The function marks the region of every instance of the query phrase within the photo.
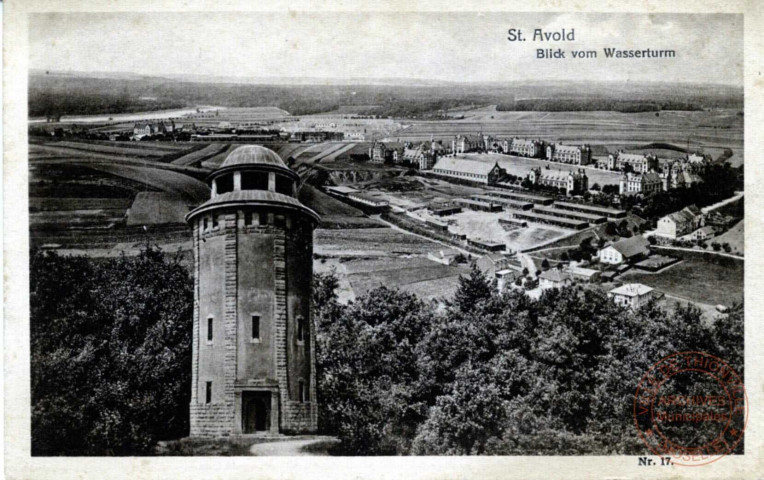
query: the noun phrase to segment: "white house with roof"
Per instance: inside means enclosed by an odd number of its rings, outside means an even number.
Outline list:
[[[660,219],[657,223],[657,227],[655,235],[673,239],[692,233],[695,230],[704,226],[705,222],[705,216],[695,205],[691,205],[679,211],[670,214]]]
[[[600,279],[601,271],[572,265],[567,267],[564,271],[573,279],[588,282],[592,282]]]
[[[445,265],[451,265],[455,263],[457,258],[460,254],[460,252],[454,249],[443,249],[433,252],[428,252],[427,258],[438,263]]]
[[[716,235],[716,229],[712,226],[706,226],[698,229],[694,231],[691,235],[692,240],[701,241],[708,240]]]
[[[510,258],[500,253],[489,253],[477,259],[476,265],[481,272],[486,276],[493,278],[498,271],[510,268]]]
[[[542,289],[553,288],[561,288],[572,283],[570,276],[566,273],[556,268],[554,268],[542,272],[538,277],[539,281],[539,285]]]
[[[612,299],[615,304],[630,308],[635,310],[646,304],[652,298],[658,296],[658,292],[649,286],[637,283],[630,283],[613,289],[608,292],[608,297]]]
[[[649,254],[649,243],[647,239],[639,235],[621,240],[603,248],[598,252],[599,262],[616,265],[626,262],[633,261],[646,256]]]

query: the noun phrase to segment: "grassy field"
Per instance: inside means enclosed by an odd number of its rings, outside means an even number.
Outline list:
[[[317,229],[314,234],[314,250],[315,254],[339,257],[373,257],[397,255],[424,254],[444,247],[438,243],[416,236],[397,231],[391,228],[362,228],[342,230]]]
[[[201,166],[201,162],[213,157],[218,154],[229,148],[227,144],[212,143],[199,150],[194,151],[171,162],[176,165],[189,166]]]
[[[740,254],[744,254],[745,239],[744,228],[744,221],[741,220],[726,232],[712,240],[720,244],[729,243],[732,249],[732,252],[740,252]]]
[[[350,260],[343,263],[347,277],[355,295],[361,295],[371,289],[383,286],[399,289],[414,293],[425,299],[444,297],[450,297],[458,284],[458,276],[469,274],[469,268],[465,266],[448,266],[439,264],[422,257],[414,258],[386,258],[382,260]]]
[[[376,220],[367,217],[363,212],[320,191],[310,185],[305,184],[301,189],[298,197],[301,202],[318,213],[321,217],[323,225],[328,228],[344,227],[345,228],[372,228],[383,225]]]
[[[661,111],[657,117],[655,112],[625,113],[606,111],[567,112],[493,111],[487,108],[472,112],[467,112],[466,119],[450,121],[406,121],[410,126],[391,135],[389,140],[429,140],[430,136],[449,141],[458,133],[483,133],[500,136],[514,136],[539,138],[550,141],[583,142],[604,142],[615,143],[630,141],[646,143],[658,141],[675,142],[683,146],[690,140],[691,149],[704,145],[743,146],[743,117],[739,115],[737,110],[689,111]]]
[[[623,282],[638,282],[655,288],[667,294],[687,299],[699,303],[714,305],[718,304],[729,305],[743,300],[744,284],[744,262],[716,257],[721,260],[705,260],[701,254],[689,254],[685,255],[683,261],[658,273],[653,274],[645,272],[630,271],[618,278]]]
[[[35,145],[31,147],[30,158],[30,163],[64,164],[77,162],[78,163],[120,165],[139,167],[147,167],[172,171],[193,176],[204,177],[209,172],[197,168],[182,166],[147,158],[139,158],[128,153],[122,154],[96,152],[49,144],[44,145]],[[49,158],[34,158],[39,153],[45,154]]]
[[[98,164],[84,164],[84,166],[139,182],[143,183],[158,190],[179,195],[187,199],[192,203],[201,203],[209,198],[210,194],[209,187],[204,183],[181,173],[151,168],[120,165]]]
[[[112,146],[100,144],[95,144],[80,142],[61,141],[63,142],[48,143],[47,146],[58,147],[63,147],[90,152],[112,154],[123,156],[129,156],[141,158],[151,158],[155,159],[160,158],[170,153],[174,153],[174,150],[170,150],[158,148],[133,148],[132,145],[136,145],[136,143],[123,142]]]

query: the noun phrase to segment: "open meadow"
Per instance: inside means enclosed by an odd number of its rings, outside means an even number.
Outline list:
[[[744,261],[709,254],[672,251],[670,255],[682,257],[682,261],[657,273],[651,273],[634,270],[627,272],[618,278],[623,282],[638,282],[655,288],[667,294],[695,302],[710,305],[720,304],[730,306],[743,301],[744,271]]]
[[[444,247],[436,242],[390,228],[358,228],[356,229],[317,229],[314,234],[314,253],[318,255],[338,257],[385,257],[399,255],[424,254]]]
[[[744,255],[745,245],[744,220],[741,220],[726,232],[712,240],[720,244],[729,243],[732,252],[739,252]]]
[[[343,264],[349,282],[355,294],[360,295],[371,289],[383,286],[400,289],[417,295],[424,299],[439,298],[449,298],[457,288],[459,275],[469,275],[469,268],[465,266],[450,266],[442,265],[422,257],[397,257],[395,258],[346,260]]]
[[[485,107],[458,112],[465,119],[437,121],[406,120],[404,127],[385,138],[389,141],[423,141],[432,138],[449,143],[456,134],[476,134],[480,133],[503,137],[537,138],[542,140],[575,144],[586,143],[593,145],[602,145],[611,152],[628,145],[638,146],[657,142],[672,143],[685,148],[704,150],[708,147],[710,154],[717,158],[713,149],[731,148],[735,154],[729,161],[735,166],[743,163],[743,117],[740,111],[733,109],[720,109],[696,111],[671,111],[628,113],[609,111],[554,112],[532,111],[496,111],[495,106]]]

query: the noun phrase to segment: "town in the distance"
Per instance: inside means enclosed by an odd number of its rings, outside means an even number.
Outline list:
[[[734,108],[626,112],[610,111],[511,111],[496,105],[470,104],[409,116],[373,114],[374,105],[342,105],[330,111],[297,115],[276,107],[197,106],[180,110],[72,116],[50,115],[30,118],[30,240],[34,247],[103,258],[138,251],[148,238],[168,251],[180,250],[190,256],[191,240],[183,217],[210,196],[204,180],[238,146],[257,143],[274,151],[301,177],[299,200],[322,216],[322,224],[315,232],[314,271],[336,271],[341,301],[347,302],[380,285],[400,288],[437,303],[447,300],[474,264],[495,282],[497,290],[520,289],[536,299],[546,289],[576,284],[606,292],[615,302],[635,309],[652,298],[670,305],[696,305],[709,320],[724,314],[730,306],[743,300],[743,185],[742,110]]]

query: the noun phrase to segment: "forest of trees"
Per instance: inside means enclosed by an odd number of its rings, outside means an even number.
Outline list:
[[[345,306],[337,299],[338,278],[331,273],[314,275],[313,301],[317,334],[317,371],[320,430],[341,440],[336,453],[353,455],[410,454],[644,454],[646,448],[637,437],[632,412],[636,383],[653,363],[678,351],[704,351],[725,359],[738,373],[743,374],[743,306],[737,304],[728,315],[709,325],[695,307],[666,311],[653,303],[633,313],[615,305],[602,293],[579,286],[547,291],[537,301],[516,290],[501,295],[475,268],[469,276],[460,279],[457,291],[444,310],[403,291],[380,286]],[[35,455],[130,455],[151,453],[157,440],[188,436],[193,281],[178,257],[149,246],[137,256],[96,261],[85,258],[33,251],[31,258],[31,326],[32,450]]]
[[[178,256],[165,254],[150,245],[137,256],[95,261],[86,257],[64,256],[38,251],[32,252],[30,263],[32,438],[32,455],[131,455],[150,454],[158,440],[188,436],[189,418],[193,281]]]
[[[469,277],[462,279],[454,297],[443,314],[413,295],[381,286],[347,306],[339,305],[333,292],[337,279],[330,275],[318,276],[315,302],[317,309],[320,422],[327,433],[337,435],[341,441],[339,454],[427,454],[499,454],[503,455],[646,454],[646,448],[638,438],[633,419],[634,392],[639,379],[653,363],[670,354],[682,351],[704,351],[725,359],[742,375],[743,365],[743,306],[737,305],[727,317],[708,326],[695,307],[666,311],[653,303],[635,313],[616,306],[603,294],[577,286],[545,292],[537,302],[518,290],[499,295],[488,281],[475,269]]]

